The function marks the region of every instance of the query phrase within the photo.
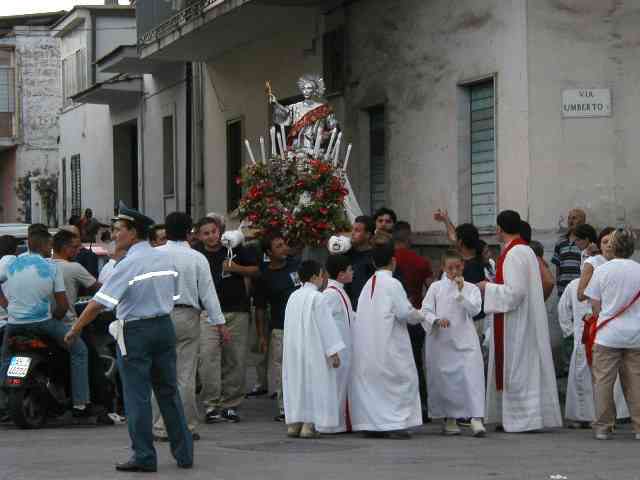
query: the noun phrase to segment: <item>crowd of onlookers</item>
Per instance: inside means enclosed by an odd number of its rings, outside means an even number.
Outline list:
[[[178,356],[184,357],[184,365],[197,365],[197,387],[195,371],[185,374],[189,379],[185,388],[196,391],[207,423],[240,421],[240,408],[245,398],[273,393],[279,406],[274,420],[285,421],[282,385],[284,323],[288,299],[302,284],[299,273],[304,252],[302,246],[289,245],[286,237],[275,231],[256,240],[233,245],[223,241],[226,225],[224,216],[210,213],[192,226],[184,215],[179,219],[169,216],[164,224],[153,226],[149,232],[149,243],[154,247],[165,248],[173,242],[185,242],[206,259],[225,323],[212,321],[204,310],[195,327],[182,335],[178,333]],[[551,263],[556,268],[554,273],[545,259],[543,246],[531,238],[531,226],[523,221],[516,235],[535,252],[541,290],[546,301],[555,289],[560,299],[559,316],[565,339],[563,343],[563,361],[557,363],[569,377],[566,417],[576,427],[594,426],[597,438],[608,438],[612,430],[617,410],[627,409],[637,436],[640,440],[640,304],[635,304],[640,290],[640,265],[630,258],[634,252],[634,235],[630,230],[606,228],[599,232],[586,223],[586,214],[576,208],[569,213],[567,231],[555,246]],[[393,242],[395,263],[394,277],[400,281],[412,306],[420,311],[426,293],[433,282],[447,280],[446,268],[434,268],[431,261],[413,250],[411,225],[399,220],[394,211],[383,207],[373,215],[355,218],[350,233],[344,234],[339,252],[348,259],[353,279],[344,288],[355,311],[362,291],[376,271],[374,256],[377,246]],[[39,252],[44,256],[51,251],[51,260],[62,273],[67,303],[63,321],[73,323],[77,317],[73,306],[80,296],[89,295],[98,290],[126,252],[111,248],[109,261],[99,270],[98,257],[85,244],[101,240],[108,244],[108,237],[100,234],[109,228],[97,221],[88,209],[82,217],[72,217]],[[433,217],[444,225],[448,239],[456,253],[444,257],[453,263],[460,259],[460,278],[484,292],[485,282],[496,282],[497,258],[476,227],[469,223],[454,225],[445,211],[438,210]],[[429,395],[425,372],[425,328],[420,323],[407,326],[419,381],[423,420],[429,419]],[[598,332],[593,350],[593,366],[587,367],[582,339],[582,318],[593,312],[602,320],[615,318]],[[473,317],[486,368],[494,315],[485,312],[484,301]],[[0,282],[3,268],[17,253],[17,241],[10,236],[0,237]],[[246,392],[248,353],[252,350],[260,354],[255,385]],[[184,240],[176,236],[176,228],[190,226],[188,236]],[[624,398],[614,400],[614,386],[618,378]],[[8,313],[0,308],[0,322],[6,322]],[[468,422],[469,418],[458,418],[457,423]],[[576,408],[585,402],[592,407]],[[160,427],[156,433],[160,439],[163,435]]]

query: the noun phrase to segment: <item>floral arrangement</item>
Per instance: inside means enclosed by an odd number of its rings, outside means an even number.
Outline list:
[[[323,247],[332,235],[349,228],[343,205],[344,199],[349,193],[345,186],[343,171],[335,167],[330,163],[304,155],[296,155],[285,158],[273,157],[267,162],[253,163],[246,167],[237,181],[243,188],[244,194],[239,204],[238,213],[243,220],[262,234],[274,231],[282,232],[292,245],[315,247]]]

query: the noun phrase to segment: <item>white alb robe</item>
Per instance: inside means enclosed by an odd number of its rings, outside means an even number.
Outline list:
[[[503,392],[497,392],[495,377],[495,347],[493,335],[491,336],[487,388],[487,423],[501,423],[506,432],[521,432],[561,426],[562,422],[549,334],[547,314],[544,301],[538,261],[533,251],[528,246],[517,245],[508,252],[503,265],[504,284],[486,284],[484,310],[488,313],[504,313],[504,351]]]
[[[574,279],[566,287],[558,303],[558,320],[564,336],[574,335],[574,346],[570,364],[566,397],[565,416],[568,420],[583,422],[591,422],[595,420],[595,412],[593,392],[593,385],[591,371],[587,362],[585,349],[582,343],[582,335],[584,326],[583,317],[591,312],[590,302],[580,302],[577,297],[577,290],[580,279]],[[629,418],[629,413],[620,383],[618,378],[614,387],[614,395],[617,418]]]
[[[466,281],[461,292],[455,282],[446,277],[431,285],[423,301],[422,312],[425,316],[424,328],[427,333],[425,348],[425,356],[429,415],[433,418],[483,418],[485,410],[485,388],[484,365],[479,339],[472,317],[480,313],[482,305],[481,293],[477,286]],[[434,327],[434,321],[444,319],[450,322],[449,328]]]
[[[351,365],[351,335],[350,326],[351,320],[355,318],[355,314],[352,307],[351,302],[342,284],[334,280],[329,280],[328,286],[323,292],[342,340],[345,345],[345,349],[340,351],[340,367],[336,370],[337,382],[338,399],[340,414],[340,423],[336,428],[330,429],[318,429],[323,433],[341,433],[347,431],[347,396],[350,377]]]
[[[343,350],[345,346],[331,317],[331,313],[325,298],[312,283],[305,283],[303,287],[290,295],[285,312],[283,347],[283,395],[286,423],[312,423],[318,428],[336,428],[340,421],[336,375],[336,371],[329,365],[329,357]]]
[[[355,319],[351,324],[352,342],[352,368],[349,396],[351,420],[353,431],[386,431],[401,430],[422,424],[421,406],[417,371],[412,351],[407,324],[420,324],[424,319],[423,315],[412,306],[401,283],[392,277],[392,271],[378,270],[366,283],[360,295]]]

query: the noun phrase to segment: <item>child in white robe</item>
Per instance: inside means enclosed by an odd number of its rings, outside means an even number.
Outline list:
[[[340,422],[337,428],[328,429],[318,428],[321,433],[343,433],[351,430],[347,399],[351,362],[351,338],[350,325],[355,315],[349,296],[344,289],[345,285],[351,283],[353,275],[350,259],[344,255],[330,255],[326,264],[326,269],[329,276],[328,284],[322,295],[327,299],[334,321],[345,345],[345,349],[340,352],[340,366],[336,372],[337,378],[338,402],[340,410]]]
[[[336,369],[341,365],[338,353],[346,347],[331,316],[329,305],[320,290],[326,286],[327,276],[323,268],[314,260],[302,262],[298,273],[303,286],[290,295],[285,312],[283,347],[283,393],[285,420],[288,426],[288,435],[292,437],[313,438],[318,437],[318,429],[336,429],[340,422],[336,373]]]
[[[423,302],[422,311],[425,316],[424,327],[427,333],[425,348],[425,362],[427,373],[427,390],[429,394],[429,414],[431,418],[444,418],[443,433],[447,435],[457,435],[461,433],[456,421],[457,418],[471,418],[471,426],[474,437],[485,436],[485,429],[482,422],[485,411],[485,379],[482,352],[473,319],[481,310],[482,300],[479,288],[463,279],[462,275],[464,264],[461,256],[456,250],[448,250],[443,257],[442,267],[445,274],[441,280],[433,283],[430,287]]]

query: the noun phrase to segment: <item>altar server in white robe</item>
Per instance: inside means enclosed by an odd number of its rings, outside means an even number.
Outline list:
[[[326,264],[326,269],[329,276],[328,285],[323,293],[329,306],[333,318],[345,347],[340,353],[340,366],[337,370],[337,386],[340,415],[339,425],[335,428],[317,428],[322,433],[340,433],[352,431],[348,410],[348,400],[347,396],[351,369],[351,336],[350,325],[355,316],[349,296],[344,289],[345,285],[351,283],[353,275],[350,259],[344,255],[330,255]]]
[[[595,411],[591,370],[588,365],[584,346],[582,342],[582,336],[584,324],[583,317],[592,312],[590,301],[578,301],[578,288],[580,279],[574,279],[566,287],[558,303],[558,320],[564,336],[574,335],[574,346],[571,358],[568,379],[565,410],[565,418],[571,422],[567,425],[571,428],[581,428],[586,429],[591,428],[591,424],[595,419]],[[620,383],[618,378],[614,387],[614,396],[617,418],[620,419],[629,417],[629,413]]]
[[[471,427],[474,436],[485,436],[485,429],[482,422],[485,410],[485,385],[484,366],[481,348],[473,318],[480,313],[482,305],[481,291],[473,283],[465,282],[462,276],[464,265],[462,256],[455,250],[449,250],[444,255],[442,261],[444,277],[430,286],[422,305],[422,312],[425,316],[424,328],[427,333],[425,349],[425,362],[427,373],[427,390],[429,394],[429,417],[434,418],[444,418],[443,433],[447,435],[460,435],[460,429],[457,424],[457,418],[471,418]]]
[[[421,405],[417,372],[408,331],[407,324],[420,324],[425,317],[412,306],[401,283],[392,277],[395,266],[393,242],[389,241],[373,247],[372,257],[377,270],[365,285],[359,297],[356,317],[351,326],[352,340],[352,370],[349,397],[352,426],[354,431],[366,431],[375,436],[394,436],[406,439],[409,435],[406,429],[422,424]]]
[[[327,284],[327,274],[318,262],[311,260],[302,262],[298,273],[303,286],[289,297],[285,312],[283,347],[283,396],[286,422],[288,426],[288,435],[293,437],[314,438],[318,436],[318,429],[336,429],[340,422],[336,370],[340,365],[339,352],[345,349],[345,345],[332,318],[330,309],[325,297],[320,292]]]
[[[519,236],[521,220],[518,212],[506,210],[500,213],[497,219],[497,233],[504,245],[497,267],[496,283],[481,282],[479,286],[484,292],[484,312],[494,313],[493,334],[491,339],[487,389],[486,422],[497,423],[507,432],[533,431],[562,425],[558,394],[549,334],[548,322],[538,264],[534,253]]]

